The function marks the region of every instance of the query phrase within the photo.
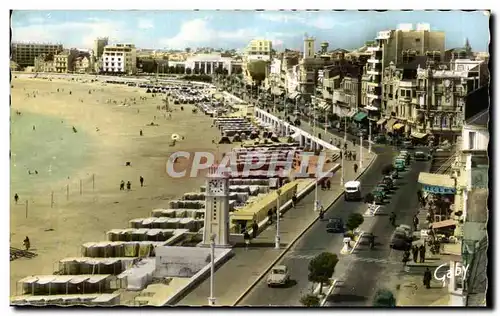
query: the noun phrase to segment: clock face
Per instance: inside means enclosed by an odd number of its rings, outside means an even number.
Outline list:
[[[224,193],[224,186],[222,181],[218,180],[210,180],[208,184],[209,189],[208,187],[210,193],[215,194],[220,194]]]

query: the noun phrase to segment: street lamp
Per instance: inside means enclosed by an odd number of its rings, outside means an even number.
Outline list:
[[[371,138],[372,130],[372,122],[373,121],[369,120],[369,127],[368,144],[368,149],[370,154],[372,150],[372,136]]]
[[[212,234],[210,238],[211,256],[211,268],[210,273],[211,271],[210,280],[210,297],[208,298],[208,302],[209,306],[215,306],[216,299],[214,296],[214,281],[215,261],[215,241],[216,235]]]
[[[342,153],[342,148],[340,148],[341,152],[341,178],[340,183],[342,187],[344,184],[345,178],[344,161],[345,157],[345,153],[346,152]],[[342,147],[344,147],[346,143],[347,139],[347,130],[346,132],[347,126],[347,117],[345,114],[344,119],[344,142],[342,145]]]
[[[362,152],[363,146],[362,147],[363,141],[363,137],[361,133],[360,138],[360,155],[359,168],[362,169],[363,167],[363,156]]]
[[[277,196],[277,213],[276,211],[277,217],[276,228],[275,245],[275,249],[280,249],[280,198],[281,190],[279,189],[276,190]]]

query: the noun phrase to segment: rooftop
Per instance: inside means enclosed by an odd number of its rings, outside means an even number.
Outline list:
[[[488,126],[489,118],[489,111],[490,110],[486,109],[473,116],[467,120],[466,119],[466,124],[470,125],[474,125],[479,126],[486,127]]]

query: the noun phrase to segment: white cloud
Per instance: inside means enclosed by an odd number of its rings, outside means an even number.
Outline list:
[[[225,46],[223,44],[233,44],[237,43],[244,46],[249,40],[256,38],[263,38],[271,40],[277,45],[283,45],[283,38],[291,36],[285,33],[276,33],[262,32],[255,28],[246,28],[229,31],[223,31],[217,30],[211,27],[208,22],[208,19],[195,19],[183,23],[179,32],[173,37],[160,40],[160,43],[170,49],[183,49],[187,47],[198,47],[206,45],[211,46]]]
[[[127,31],[123,22],[103,21],[87,21],[83,22],[75,22],[53,23],[49,21],[22,26],[12,28],[13,41],[23,41],[52,42],[56,43],[61,42],[66,46],[73,47],[91,48],[96,37],[108,36],[111,42],[131,40],[130,32]]]
[[[152,21],[148,19],[138,19],[137,23],[137,27],[140,29],[153,29],[154,27],[154,25]]]
[[[298,23],[320,29],[324,30],[331,29],[338,26],[346,26],[355,24],[361,21],[356,20],[348,21],[337,21],[334,17],[330,16],[326,16],[324,12],[309,12],[304,15],[304,13],[286,12],[281,13],[262,13],[259,17],[264,20],[281,23]]]

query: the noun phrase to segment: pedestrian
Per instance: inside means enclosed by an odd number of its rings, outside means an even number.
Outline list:
[[[412,247],[413,260],[416,264],[418,260],[418,253],[419,251],[418,246],[415,245],[413,246]]]
[[[292,197],[292,207],[295,207],[297,203],[297,199],[298,200],[296,195],[295,193]]]
[[[369,243],[370,249],[374,249],[375,243],[375,236],[373,234],[369,234]]]
[[[325,190],[326,189],[326,185],[324,180],[320,180],[321,188],[321,190]]]
[[[127,181],[126,186],[127,186],[127,190],[130,191],[131,189],[131,182],[129,181]]]
[[[326,182],[326,186],[327,190],[330,190],[331,188],[331,183],[330,179],[327,179]]]
[[[427,267],[424,273],[423,281],[423,285],[428,289],[430,289],[430,283],[432,279],[432,275],[431,272],[428,267]]]
[[[140,134],[139,132],[140,136],[143,136],[143,132],[141,128],[140,130]]]
[[[416,214],[413,218],[413,223],[415,232],[418,228],[419,222],[419,220],[417,216]]]
[[[140,178],[139,177],[141,187],[145,186],[143,185],[144,183],[144,179],[141,175]]]
[[[425,257],[426,249],[425,245],[421,245],[419,249],[420,255],[420,263],[424,263],[425,261]]]
[[[357,156],[356,152],[353,152],[353,160],[356,160],[356,154]]]
[[[347,160],[351,160],[351,152],[349,151],[346,152],[347,156]]]
[[[268,210],[267,214],[268,218],[268,224],[271,225],[273,224],[273,214],[272,210]]]
[[[252,238],[255,239],[257,237],[259,228],[258,225],[257,221],[255,219],[252,224]]]
[[[392,211],[389,218],[391,225],[395,227],[396,216],[397,215],[393,212]]]
[[[355,163],[353,167],[354,168],[354,172],[357,173],[358,169],[358,165]]]
[[[122,180],[121,179],[120,186],[120,190],[124,190],[125,188],[125,182]]]
[[[402,261],[404,266],[406,266],[407,262],[410,261],[410,252],[407,250],[404,251],[404,252]]]
[[[36,130],[36,129],[34,124],[32,127],[33,132],[34,131]]]
[[[345,142],[344,145],[344,150],[347,150],[347,142]]]
[[[27,235],[23,242],[23,245],[25,248],[27,252],[30,248],[30,241],[28,236]]]
[[[16,192],[14,196],[15,204],[17,204],[18,203],[19,197],[17,193]]]
[[[251,237],[250,236],[246,230],[245,231],[243,235],[244,240],[245,244],[245,248],[248,249],[250,242]]]
[[[343,155],[342,151],[339,151],[340,157],[341,160],[342,158],[342,153]]]

